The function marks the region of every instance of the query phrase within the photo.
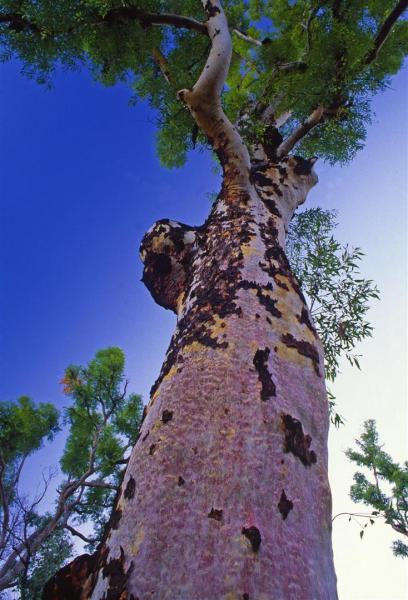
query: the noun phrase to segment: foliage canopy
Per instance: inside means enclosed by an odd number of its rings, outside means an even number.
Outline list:
[[[271,129],[282,123],[279,135],[290,136],[320,107],[321,113],[318,120],[299,141],[297,152],[303,155],[318,155],[332,163],[349,161],[363,144],[367,125],[371,120],[370,101],[372,94],[384,88],[400,67],[408,47],[408,21],[398,20],[407,4],[406,0],[355,0],[346,2],[339,0],[224,0],[223,5],[233,38],[232,60],[223,95],[224,109],[231,121],[236,122],[246,142],[271,137]],[[135,98],[146,99],[156,111],[158,123],[157,147],[161,161],[171,167],[184,163],[187,151],[195,145],[206,146],[206,140],[195,133],[193,120],[187,109],[177,100],[177,89],[191,87],[199,76],[210,47],[205,25],[207,16],[199,0],[75,0],[2,0],[0,11],[0,41],[3,61],[16,55],[22,63],[23,72],[41,82],[49,82],[56,67],[88,67],[96,79],[108,86],[124,80],[132,88]],[[266,107],[272,107],[273,119],[268,123],[259,118]]]

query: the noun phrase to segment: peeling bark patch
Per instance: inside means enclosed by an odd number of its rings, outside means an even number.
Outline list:
[[[315,162],[315,159],[305,159],[301,157],[297,156],[296,157],[296,164],[294,168],[294,173],[297,175],[309,175],[312,171],[313,166]]]
[[[118,529],[119,525],[119,522],[122,516],[122,510],[120,509],[115,508],[112,513],[109,523],[109,528],[112,529]]]
[[[218,521],[222,521],[223,515],[223,510],[216,509],[212,508],[208,514],[207,517]]]
[[[318,461],[317,460],[316,453],[312,450],[309,449],[313,438],[308,434],[304,434],[302,425],[300,421],[288,414],[284,414],[282,418],[285,434],[285,447],[284,445],[285,452],[291,452],[300,459],[303,465],[310,466]]]
[[[126,573],[124,568],[125,560],[124,549],[120,545],[120,558],[112,559],[102,568],[102,574],[103,578],[109,578],[109,587],[106,596],[106,600],[125,600],[126,596],[128,578],[133,570],[134,566],[132,561]]]
[[[271,213],[279,217],[282,216],[273,199],[270,198],[273,193],[275,196],[282,197],[283,193],[280,186],[269,173],[271,165],[268,161],[268,163],[255,164],[251,169],[250,180],[255,186],[260,198]],[[281,178],[280,184],[282,184],[284,179]],[[264,188],[270,188],[268,190]]]
[[[219,12],[220,14],[220,9],[212,4],[211,0],[207,0],[205,7],[205,9],[209,17],[210,18],[216,16]]]
[[[84,554],[74,559],[73,561],[59,570],[45,585],[42,596],[43,600],[59,600],[63,599],[72,600],[79,599],[81,595],[87,588],[87,582],[90,588],[91,581],[86,582],[95,569],[97,558],[96,554],[91,555]]]
[[[273,299],[267,292],[272,292],[272,285],[269,283],[263,286],[262,285],[252,281],[245,281],[240,282],[238,287],[242,289],[252,289],[256,290],[256,295],[261,305],[264,306],[267,311],[277,318],[282,318],[282,313],[276,307],[277,300]]]
[[[304,340],[298,340],[291,334],[290,333],[282,335],[282,341],[287,347],[291,348],[295,348],[298,352],[300,354],[311,359],[316,373],[320,377],[319,364],[320,361],[318,352],[314,346],[308,342]]]
[[[267,346],[264,350],[258,349],[254,356],[253,363],[258,373],[259,379],[261,383],[261,399],[264,401],[268,400],[271,396],[276,396],[276,387],[272,380],[271,375],[268,369],[267,364],[270,352],[270,350]]]
[[[177,485],[179,486],[183,486],[185,483],[185,481],[183,477],[181,476],[178,477],[178,481]]]
[[[135,480],[131,475],[127,483],[124,493],[124,497],[128,500],[133,498],[135,493],[136,484]]]
[[[261,536],[260,532],[258,528],[254,526],[249,527],[251,528],[243,528],[241,533],[250,541],[253,552],[257,553],[259,549],[261,544]]]
[[[300,324],[304,324],[308,327],[315,337],[317,337],[317,334],[313,325],[310,319],[308,311],[305,306],[304,308],[303,306],[299,320]]]
[[[149,449],[149,455],[153,455],[155,451],[157,446],[155,445],[157,444],[152,444]]]
[[[164,410],[162,414],[162,422],[165,424],[172,420],[173,416],[173,411],[165,410]]]
[[[282,490],[281,496],[278,505],[279,512],[281,513],[281,514],[284,521],[287,517],[289,513],[293,508],[293,502],[288,499],[286,495],[284,490]]]

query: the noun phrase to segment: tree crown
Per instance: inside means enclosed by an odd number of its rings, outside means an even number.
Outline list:
[[[354,0],[350,3],[339,0],[274,0],[227,0],[222,4],[227,17],[233,44],[231,63],[223,92],[223,109],[248,143],[261,140],[273,153],[284,137],[289,142],[281,149],[287,152],[297,143],[297,153],[304,155],[318,155],[333,163],[348,161],[363,144],[367,125],[370,121],[370,97],[387,85],[392,75],[398,71],[408,47],[408,21],[398,19],[407,5],[407,0]],[[188,150],[197,144],[204,147],[208,142],[196,129],[192,116],[178,101],[177,90],[192,87],[199,76],[211,45],[207,27],[209,13],[198,0],[150,0],[119,2],[115,0],[39,1],[4,0],[0,12],[0,37],[3,47],[3,60],[15,55],[21,60],[24,73],[47,82],[58,64],[71,68],[83,65],[89,68],[96,79],[107,85],[122,81],[128,82],[137,98],[146,99],[156,111],[158,123],[157,147],[162,162],[170,166],[183,164]]]

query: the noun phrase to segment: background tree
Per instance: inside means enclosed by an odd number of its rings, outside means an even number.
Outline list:
[[[43,542],[30,561],[27,569],[25,569],[18,579],[18,582],[14,590],[19,596],[20,600],[41,600],[44,586],[49,579],[53,576],[55,572],[63,566],[74,553],[74,547],[70,533],[66,530],[61,528],[56,528]],[[34,515],[36,527],[43,526],[50,519],[51,515],[45,515],[41,517]]]
[[[39,505],[46,494],[52,475],[43,475],[42,489],[33,500],[18,490],[25,460],[41,446],[46,439],[51,440],[59,429],[58,412],[52,404],[39,404],[37,408],[28,398],[23,397],[16,403],[4,403],[0,405],[1,432],[0,437],[0,455],[3,466],[0,479],[2,503],[2,538],[0,561],[0,590],[16,587],[23,598],[40,598],[44,584],[72,553],[71,537],[76,536],[86,543],[89,550],[93,551],[101,539],[128,459],[129,451],[137,438],[141,416],[142,401],[140,396],[127,393],[128,381],[124,379],[124,354],[119,348],[112,347],[97,352],[94,359],[85,367],[72,365],[67,368],[63,380],[64,390],[73,402],[66,410],[64,422],[68,427],[68,434],[60,464],[64,478],[59,486],[54,510],[44,515],[39,514]],[[87,536],[76,528],[87,523]]]
[[[284,597],[289,593],[319,598],[337,597],[330,541],[330,502],[326,471],[328,411],[322,371],[323,355],[302,293],[284,255],[285,227],[316,181],[312,152],[331,161],[348,161],[361,146],[369,116],[370,94],[382,88],[401,64],[406,45],[407,23],[397,22],[408,2],[310,2],[225,2],[226,14],[219,0],[199,2],[81,3],[68,10],[65,3],[7,3],[1,17],[4,24],[6,53],[17,53],[29,71],[44,80],[58,60],[68,66],[87,62],[98,78],[109,84],[129,76],[137,95],[148,99],[160,114],[159,153],[166,164],[180,164],[190,146],[209,144],[223,167],[223,189],[204,227],[196,228],[165,220],[152,227],[143,240],[144,281],[158,303],[178,314],[178,325],[152,396],[118,504],[108,546],[102,547],[95,572],[93,597],[156,594],[164,598],[170,589],[190,599],[205,591],[210,597]],[[296,145],[301,157],[290,154]],[[299,556],[307,559],[299,569]]]
[[[28,457],[41,447],[46,440],[52,440],[59,429],[58,412],[52,404],[42,403],[37,406],[27,397],[23,396],[16,402],[4,402],[0,404],[0,514],[1,524],[0,547],[0,565],[7,563],[7,558],[14,553],[21,564],[20,572],[27,572],[32,552],[25,548],[25,543],[36,506],[42,498],[42,492],[30,502],[25,498],[20,496],[18,492],[18,486],[24,465]],[[16,578],[4,585],[1,589],[15,585]],[[45,488],[48,480],[44,480]]]
[[[364,422],[364,429],[360,439],[356,439],[357,450],[350,449],[345,453],[350,460],[370,473],[370,480],[362,471],[354,474],[354,483],[350,490],[350,496],[354,502],[362,503],[373,509],[370,515],[358,515],[367,517],[372,524],[375,518],[381,517],[394,531],[403,536],[408,537],[408,461],[401,465],[393,461],[389,454],[384,451],[380,442],[374,419]],[[395,556],[408,557],[408,544],[401,540],[393,542],[392,549]],[[361,531],[359,536],[363,536],[365,526]]]

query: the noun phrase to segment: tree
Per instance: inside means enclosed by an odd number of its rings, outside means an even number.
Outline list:
[[[73,545],[71,536],[66,529],[56,528],[53,532],[42,544],[34,555],[28,567],[19,578],[16,588],[21,600],[41,600],[43,588],[46,583],[71,557],[73,553]],[[46,514],[45,519],[50,517]],[[40,523],[36,524],[37,528]]]
[[[364,429],[360,439],[355,440],[358,450],[349,449],[346,454],[351,461],[368,470],[373,480],[368,479],[364,473],[358,471],[354,476],[354,483],[349,491],[352,501],[362,503],[374,509],[370,515],[366,515],[372,524],[375,518],[381,517],[400,535],[408,537],[408,461],[401,465],[393,461],[391,457],[382,449],[374,420],[369,420],[364,423]],[[408,545],[401,540],[396,540],[392,546],[394,556],[408,557]],[[359,536],[363,536],[365,526],[361,531]]]
[[[94,550],[102,538],[128,458],[129,450],[136,443],[141,417],[142,398],[135,394],[127,394],[128,381],[124,379],[124,354],[119,348],[113,347],[98,351],[86,367],[71,365],[67,368],[63,380],[64,390],[73,403],[66,409],[65,422],[69,430],[60,464],[64,479],[59,486],[54,511],[43,515],[38,514],[38,505],[46,494],[51,476],[43,476],[43,488],[33,499],[23,495],[18,488],[26,458],[41,446],[45,439],[51,439],[59,429],[58,412],[52,404],[41,404],[37,407],[27,398],[23,397],[16,403],[5,403],[0,406],[1,435],[0,440],[0,456],[3,467],[0,475],[2,542],[0,546],[0,590],[17,586],[22,598],[40,598],[43,586],[72,553],[71,537],[76,536],[86,542],[89,550]],[[86,522],[91,533],[86,535],[76,528]]]
[[[336,598],[336,587],[331,548],[330,494],[327,479],[328,406],[324,382],[323,351],[301,290],[284,253],[286,229],[293,214],[317,180],[313,170],[316,155],[332,162],[349,160],[363,144],[371,94],[384,87],[401,64],[406,46],[407,23],[399,19],[408,2],[361,0],[354,2],[225,1],[225,12],[219,0],[202,1],[115,3],[96,0],[67,5],[63,2],[6,2],[2,16],[6,55],[18,54],[27,73],[45,81],[58,61],[69,67],[86,63],[100,80],[108,85],[127,78],[138,97],[147,98],[159,114],[158,150],[164,164],[179,165],[193,145],[211,147],[223,168],[223,188],[204,226],[192,227],[164,219],[148,230],[141,247],[145,283],[158,303],[178,314],[178,323],[160,375],[152,390],[152,397],[118,499],[109,538],[101,545],[93,566],[92,598],[146,597],[213,598],[290,597]]]
[[[15,553],[21,565],[20,573],[28,571],[31,553],[27,550],[23,556],[19,548],[24,547],[30,525],[35,508],[41,499],[43,494],[38,495],[30,502],[18,494],[18,485],[23,468],[29,456],[43,445],[45,440],[52,440],[59,429],[58,412],[52,404],[46,403],[39,404],[37,408],[28,397],[23,396],[16,402],[4,402],[0,404],[0,553],[0,563],[1,567],[7,562],[7,558]],[[16,583],[14,579],[0,588],[4,589]]]

